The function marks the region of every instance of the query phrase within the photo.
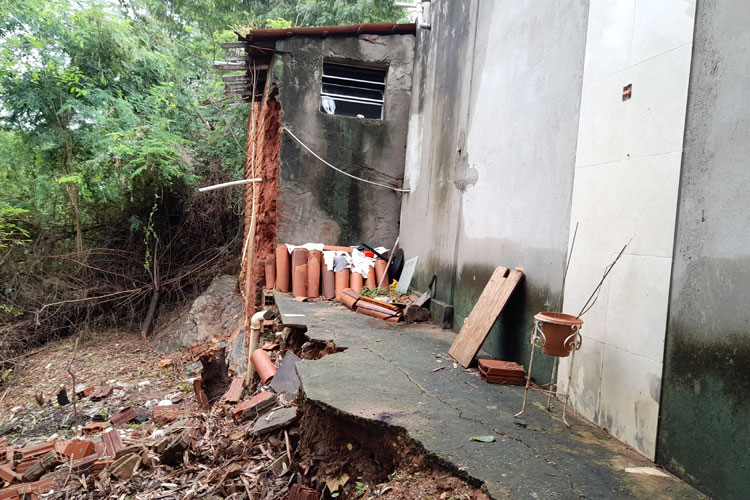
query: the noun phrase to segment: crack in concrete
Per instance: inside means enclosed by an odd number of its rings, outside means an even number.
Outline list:
[[[365,348],[383,360],[394,366],[405,378],[415,386],[426,396],[438,401],[456,411],[459,418],[473,423],[483,425],[497,434],[508,439],[518,442],[529,449],[536,455],[540,457],[552,468],[559,473],[559,477],[563,479],[568,483],[570,487],[582,500],[585,496],[575,485],[569,475],[559,468],[559,466],[548,457],[540,453],[538,449],[524,441],[520,438],[512,436],[496,428],[491,424],[487,422],[470,418],[465,416],[463,410],[442,399],[438,396],[430,393],[407,372],[400,367],[397,363],[374,350],[369,346],[365,346]]]

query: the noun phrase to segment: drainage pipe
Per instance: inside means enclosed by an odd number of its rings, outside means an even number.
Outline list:
[[[246,386],[250,388],[255,370],[251,360],[252,353],[258,348],[260,333],[262,327],[262,323],[268,311],[264,309],[254,314],[251,319],[249,344],[248,348],[246,378]]]

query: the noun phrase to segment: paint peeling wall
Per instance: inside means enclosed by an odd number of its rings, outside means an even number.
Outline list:
[[[437,297],[456,306],[457,330],[471,310],[496,266],[522,267],[528,277],[483,345],[484,350],[494,356],[528,363],[528,339],[533,313],[560,307],[569,219],[585,42],[588,2],[448,1],[432,1],[431,31],[419,31],[407,154],[406,182],[413,191],[403,199],[401,240],[407,256],[421,257],[414,285],[424,290],[432,273],[437,274]],[[546,381],[549,377],[549,358],[535,363],[535,376]]]
[[[357,176],[389,185],[402,186],[407,129],[408,108],[411,97],[414,35],[397,35],[385,36],[363,35],[359,37],[295,37],[277,42],[272,74],[272,84],[278,91],[282,123],[319,155],[337,167]],[[322,242],[330,244],[358,244],[362,242],[390,247],[398,234],[401,194],[390,190],[358,182],[327,167],[305,150],[287,134],[283,134],[279,166],[281,181],[278,202],[278,241],[289,243]],[[383,121],[325,114],[319,111],[323,60],[388,68]]]
[[[750,69],[750,5],[740,2],[698,1],[697,9],[680,190],[666,342],[665,371],[657,455],[658,462],[707,493],[723,500],[748,498],[750,487],[750,347],[750,170],[750,101],[747,94]]]

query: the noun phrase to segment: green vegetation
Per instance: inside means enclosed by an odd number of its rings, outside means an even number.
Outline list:
[[[0,6],[0,333],[0,364],[9,360],[18,351],[58,335],[105,324],[132,327],[143,319],[154,285],[160,284],[162,303],[177,303],[203,287],[210,278],[236,260],[242,239],[240,189],[198,194],[195,186],[241,178],[249,106],[230,106],[220,76],[210,64],[224,56],[219,43],[236,40],[236,34],[257,27],[339,24],[396,20],[404,14],[389,0],[215,0],[206,2],[143,0],[102,1],[98,0],[11,0]]]

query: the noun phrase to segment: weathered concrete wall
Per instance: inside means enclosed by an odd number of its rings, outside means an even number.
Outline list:
[[[414,47],[414,35],[373,36],[368,35],[359,37],[294,37],[277,43],[277,52],[272,72],[272,83],[278,90],[278,100],[281,105],[283,125],[289,128],[315,152],[337,167],[357,176],[387,184],[400,186],[403,176]],[[288,135],[284,133],[280,157],[281,182],[278,203],[278,241],[288,243],[321,242],[331,244],[357,244],[363,241],[375,245],[391,246],[398,233],[401,193],[362,183],[334,171],[317,160]],[[324,59],[344,63],[373,65],[388,68],[383,121],[324,114],[319,110],[323,63]]]
[[[750,188],[750,101],[747,94],[750,69],[750,5],[739,2],[699,1],[697,6],[694,43],[680,188],[667,334],[661,416],[657,453],[657,461],[706,492],[724,500],[747,498],[750,490],[750,398],[750,206],[748,192]]]
[[[442,2],[433,2],[432,31],[419,31],[405,179],[412,192],[403,198],[401,240],[407,256],[421,256],[414,286],[424,289],[432,273],[437,273],[437,297],[455,304],[458,329],[471,310],[496,266],[523,267],[527,280],[485,342],[484,350],[495,356],[528,363],[528,337],[534,312],[559,308],[566,251],[588,8],[588,1],[544,2],[492,1]],[[541,360],[535,364],[535,375],[546,382],[550,365]]]

